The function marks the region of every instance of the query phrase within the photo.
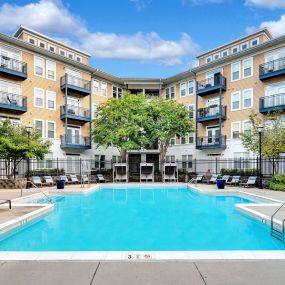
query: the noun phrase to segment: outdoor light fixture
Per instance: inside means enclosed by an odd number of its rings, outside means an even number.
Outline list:
[[[258,127],[257,125],[257,129],[259,136],[259,189],[263,189],[262,180],[262,134],[264,127],[263,125],[259,125]]]

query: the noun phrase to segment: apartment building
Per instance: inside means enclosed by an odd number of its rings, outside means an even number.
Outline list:
[[[120,98],[124,89],[134,94],[143,93],[150,98],[161,97],[184,104],[189,111],[189,117],[194,119],[196,131],[183,138],[172,138],[167,157],[168,161],[184,161],[191,169],[191,161],[195,158],[222,157],[227,158],[251,156],[241,145],[240,133],[250,131],[251,127],[248,120],[249,114],[253,110],[262,114],[285,108],[285,35],[274,39],[266,28],[201,54],[197,57],[199,64],[195,68],[168,78],[120,78],[104,72],[89,65],[90,56],[84,52],[32,30],[21,26],[13,36],[0,35],[0,119],[9,118],[16,124],[33,125],[41,134],[43,138],[53,142],[49,158],[94,158],[103,168],[105,160],[117,161],[119,154],[117,150],[98,148],[91,142],[90,133],[92,119],[96,117],[97,107],[110,98]],[[129,161],[134,165],[141,161],[153,162],[157,163],[159,159],[157,144],[152,149],[132,151],[129,154]]]

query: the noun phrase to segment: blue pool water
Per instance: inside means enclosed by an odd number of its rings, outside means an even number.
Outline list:
[[[269,227],[255,220],[240,213],[234,208],[234,204],[252,202],[247,199],[235,196],[213,196],[200,194],[181,186],[177,187],[132,187],[122,188],[117,186],[113,188],[107,187],[88,195],[78,195],[66,196],[56,202],[55,211],[34,223],[21,229],[1,239],[0,250],[19,251],[72,251],[135,250],[155,251],[160,250],[273,250],[284,249],[281,242],[274,239],[270,236]]]

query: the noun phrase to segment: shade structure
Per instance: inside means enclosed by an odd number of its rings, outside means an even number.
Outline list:
[[[164,163],[163,168],[163,181],[166,182],[178,182],[178,167],[177,163]]]
[[[117,163],[113,165],[113,181],[116,182],[128,182],[128,164],[126,163]]]
[[[154,164],[152,163],[140,163],[140,182],[154,182]]]

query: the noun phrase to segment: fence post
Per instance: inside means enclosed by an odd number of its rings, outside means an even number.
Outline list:
[[[197,174],[197,159],[195,157],[194,162],[195,163],[194,166],[195,174]]]
[[[80,169],[79,167],[80,171],[80,178],[81,180],[82,170],[82,160],[81,156],[79,161],[80,165]]]
[[[215,173],[217,176],[218,172],[218,158],[216,157],[215,161],[216,159],[216,173]]]
[[[59,174],[59,167],[58,156],[57,158],[57,178]]]
[[[272,172],[274,177],[275,173],[275,160],[273,156],[273,162],[272,167],[273,171]]]

